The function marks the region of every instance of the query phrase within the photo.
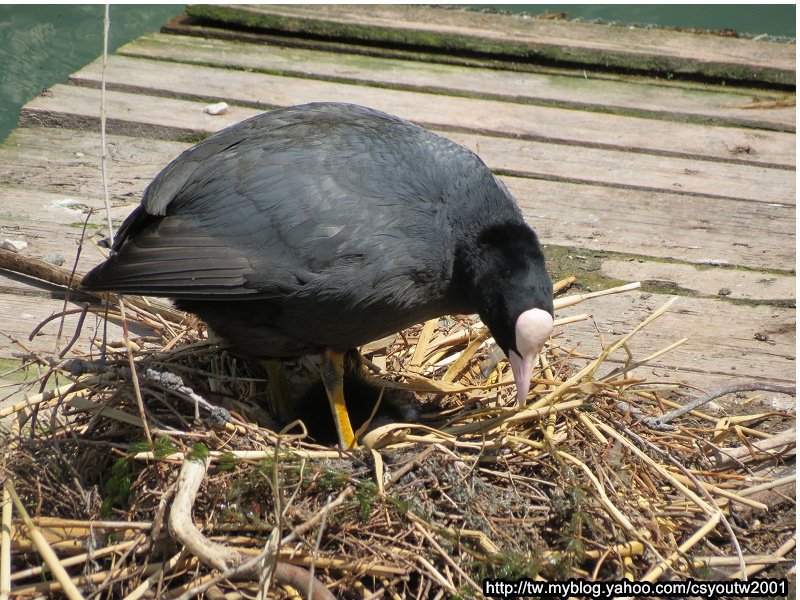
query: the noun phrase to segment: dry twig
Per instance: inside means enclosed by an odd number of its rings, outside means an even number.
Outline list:
[[[740,554],[732,531],[721,549],[711,544],[706,534],[727,519],[721,510],[764,511],[784,499],[770,490],[783,490],[794,481],[794,471],[748,473],[743,465],[755,457],[785,462],[794,446],[794,431],[776,434],[762,430],[763,415],[719,419],[691,410],[708,428],[676,417],[669,432],[636,427],[662,406],[675,406],[658,385],[636,377],[634,370],[683,343],[682,339],[642,359],[630,356],[628,341],[668,309],[667,304],[619,340],[610,340],[599,355],[581,358],[554,345],[545,350],[526,408],[505,408],[512,395],[507,363],[495,359],[486,371],[491,344],[479,323],[465,318],[432,321],[405,333],[412,345],[395,336],[370,345],[368,357],[382,366],[366,378],[386,389],[379,413],[393,402],[392,395],[421,389],[435,392],[415,424],[379,425],[362,438],[367,451],[343,454],[298,436],[280,436],[261,425],[269,387],[258,367],[215,350],[187,323],[161,328],[154,339],[110,353],[106,371],[78,377],[78,382],[36,395],[0,413],[23,423],[25,437],[0,429],[0,446],[20,442],[19,450],[2,462],[26,501],[38,507],[36,524],[63,558],[60,564],[78,586],[94,582],[112,595],[181,597],[227,593],[231,578],[255,591],[267,557],[275,564],[274,594],[285,584],[304,593],[313,570],[313,593],[331,597],[325,585],[395,598],[477,593],[480,580],[514,568],[520,576],[656,579],[668,571],[684,573],[701,557],[725,554],[726,561],[703,561],[726,576],[738,570],[779,569],[792,546],[761,559],[744,544]],[[19,535],[20,525],[12,522],[10,549],[23,563],[10,582],[12,593],[53,593],[61,585],[36,583],[35,548]],[[169,525],[188,550],[159,563],[152,560],[175,471],[179,471]],[[87,555],[83,543],[104,529],[123,538]],[[138,408],[129,371],[116,365],[129,363],[128,348],[141,376],[142,413]],[[627,353],[624,364],[598,379],[594,376],[617,349]],[[35,429],[26,415],[35,410],[53,415],[48,430]],[[192,460],[194,440],[209,447],[202,461]],[[85,481],[86,489],[68,493],[75,473]],[[142,444],[144,418],[154,435],[152,444]],[[326,410],[325,404],[285,418],[290,420]],[[99,572],[80,575],[87,560],[96,561]],[[142,308],[141,319],[157,321],[159,316]],[[738,439],[738,448],[721,447],[726,438]],[[87,504],[88,489],[97,490],[97,502]],[[576,551],[570,540],[581,539],[586,547]]]

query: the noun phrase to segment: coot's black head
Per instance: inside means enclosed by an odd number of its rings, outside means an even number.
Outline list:
[[[517,387],[519,405],[523,404],[528,391],[532,370],[539,351],[551,333],[553,321],[553,289],[551,280],[546,270],[543,252],[534,231],[522,221],[493,225],[480,233],[474,246],[468,254],[471,274],[470,294],[472,303],[483,321],[489,328],[497,343],[509,358]]]

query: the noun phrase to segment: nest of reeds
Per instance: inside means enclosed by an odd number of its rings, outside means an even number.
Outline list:
[[[631,356],[627,341],[669,309],[670,302],[591,358],[559,343],[559,329],[588,316],[561,317],[545,350],[526,407],[516,407],[510,369],[481,324],[466,316],[433,320],[361,349],[366,359],[357,378],[378,391],[367,399],[370,426],[357,450],[344,452],[311,441],[304,423],[287,423],[285,390],[276,370],[229,355],[206,340],[202,324],[179,313],[126,297],[127,321],[149,329],[153,334],[108,341],[98,352],[52,360],[29,355],[44,390],[0,412],[0,476],[4,481],[0,590],[14,598],[62,596],[73,598],[401,598],[484,597],[483,579],[594,580],[724,579],[759,576],[785,577],[794,559],[795,504],[784,492],[794,485],[794,415],[710,416],[701,404],[733,389],[718,390],[696,401],[694,410],[674,413],[676,389],[637,378],[638,368],[684,341],[677,339],[649,357]],[[392,422],[376,404],[412,407],[411,423]],[[293,418],[330,417],[323,394],[317,408],[311,398]],[[559,297],[559,310],[595,295]],[[112,301],[107,318],[118,318]]]

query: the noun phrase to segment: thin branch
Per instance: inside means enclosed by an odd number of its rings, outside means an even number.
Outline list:
[[[713,390],[704,396],[691,401],[682,407],[665,414],[659,417],[652,418],[648,418],[643,421],[645,425],[653,429],[660,430],[668,430],[667,424],[689,412],[698,408],[717,398],[733,393],[741,392],[762,391],[774,392],[794,396],[796,395],[796,386],[785,386],[764,382],[753,382],[751,383],[741,383],[720,387]]]

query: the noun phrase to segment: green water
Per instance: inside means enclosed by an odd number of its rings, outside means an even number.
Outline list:
[[[0,141],[17,125],[20,108],[43,89],[57,83],[65,83],[69,75],[101,55],[103,46],[103,5],[0,5]],[[111,22],[109,41],[111,51],[145,33],[157,31],[164,22],[183,11],[184,5],[113,5],[110,10]]]
[[[103,5],[0,5],[0,141],[16,126],[20,108],[44,88],[67,81],[68,76],[102,54]],[[572,17],[586,20],[601,19],[607,22],[650,23],[665,26],[710,29],[732,29],[753,35],[795,37],[795,5],[719,5],[471,5],[527,12],[534,14],[567,12]],[[152,5],[112,5],[111,10],[110,51],[146,33],[156,31],[171,17],[182,12],[183,5]]]

